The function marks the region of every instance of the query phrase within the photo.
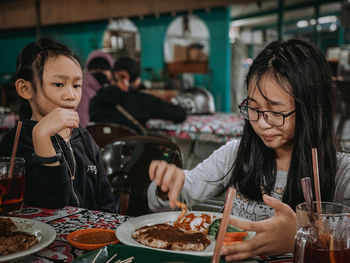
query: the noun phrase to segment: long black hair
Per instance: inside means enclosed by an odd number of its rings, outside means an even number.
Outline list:
[[[247,87],[253,83],[259,89],[259,81],[265,76],[271,76],[288,92],[294,97],[296,112],[295,134],[293,141],[293,150],[288,174],[287,185],[283,197],[283,201],[295,209],[295,205],[304,201],[300,182],[302,178],[308,176],[313,180],[312,158],[311,149],[316,146],[318,153],[318,160],[322,201],[332,201],[334,193],[335,177],[337,161],[333,127],[332,106],[333,94],[329,67],[322,53],[307,42],[299,40],[290,40],[288,41],[275,41],[269,44],[256,58],[250,68],[246,78]],[[254,131],[249,121],[246,120],[243,133],[232,172],[231,183],[244,195],[253,200],[262,200],[262,187],[266,193],[270,193],[274,186],[277,171],[276,164],[276,158],[274,150],[267,147]]]
[[[37,41],[30,43],[24,47],[20,53],[17,58],[16,69],[16,80],[23,79],[30,82],[35,93],[37,89],[37,84],[41,84],[39,85],[42,86],[42,80],[44,68],[45,63],[48,58],[57,56],[58,55],[63,55],[71,59],[80,66],[79,61],[77,56],[66,46],[47,38],[44,38]],[[32,111],[29,104],[26,100],[22,99],[20,109],[19,111],[20,119],[27,119],[31,117]]]

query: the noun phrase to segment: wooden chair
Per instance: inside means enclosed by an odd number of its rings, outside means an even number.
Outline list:
[[[121,125],[114,123],[109,123],[89,122],[86,128],[94,139],[98,146],[101,148],[105,147],[106,145],[115,141],[121,138],[122,137],[133,135],[137,135],[136,131],[126,126]]]
[[[148,187],[151,182],[149,178],[149,166],[152,160],[164,160],[181,168],[182,164],[181,152],[178,146],[170,140],[151,136],[129,136],[120,139],[114,143],[106,145],[102,151],[102,159],[109,179],[112,185],[113,190],[116,195],[120,194],[120,214],[126,214],[132,216],[136,216],[151,213],[148,207],[147,194]]]

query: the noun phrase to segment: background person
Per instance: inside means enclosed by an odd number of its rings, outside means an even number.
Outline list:
[[[140,75],[139,64],[131,59],[125,59],[116,60],[114,67],[114,74],[117,74],[118,79],[117,84],[100,90],[90,103],[90,117],[91,121],[100,122],[109,122],[127,126],[135,130],[140,134],[144,134],[144,130],[143,128],[149,119],[154,118],[169,120],[176,122],[183,122],[186,118],[186,111],[181,107],[162,100],[151,95],[139,92],[135,86],[140,81]],[[117,108],[117,106],[121,106],[123,111]]]
[[[84,72],[82,93],[82,97],[77,109],[79,115],[80,121],[80,125],[85,128],[90,120],[89,111],[89,107],[90,101],[102,87],[108,86],[112,79],[112,74],[111,69],[113,65],[113,59],[111,55],[107,53],[98,50],[94,50],[88,57],[86,63],[86,67]]]
[[[141,84],[141,80],[140,75],[141,73],[140,64],[133,59],[132,59],[128,57],[122,57],[118,59],[117,59],[113,67],[113,73],[114,79],[118,81],[118,85],[119,89],[123,91],[127,91],[130,89],[137,89],[139,88]]]

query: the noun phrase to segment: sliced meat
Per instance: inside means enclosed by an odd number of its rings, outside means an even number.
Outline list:
[[[16,229],[16,225],[14,224],[10,218],[0,218],[0,236],[5,235],[7,233],[12,231]]]
[[[21,251],[26,250],[38,243],[38,239],[34,236],[23,232],[10,232],[5,236],[1,236],[0,239],[0,256],[18,252]]]
[[[209,238],[205,235],[199,232],[193,233],[186,233],[179,229],[171,225],[167,224],[156,224],[156,225],[141,227],[143,228],[136,229],[132,236],[138,242],[147,246],[157,248],[179,250],[185,250],[200,251],[205,250],[210,243]]]

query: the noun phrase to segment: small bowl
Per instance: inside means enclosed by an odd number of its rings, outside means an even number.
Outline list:
[[[115,230],[105,229],[99,229],[93,228],[91,229],[84,229],[75,231],[68,234],[67,239],[70,244],[75,247],[84,250],[94,250],[110,244],[115,244],[119,242],[119,241],[115,236]],[[107,241],[107,234],[110,238],[111,236],[111,232],[115,238],[115,240],[111,241]],[[100,239],[101,241],[98,240]]]

